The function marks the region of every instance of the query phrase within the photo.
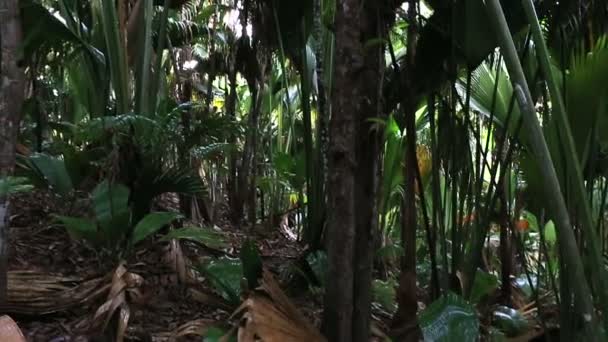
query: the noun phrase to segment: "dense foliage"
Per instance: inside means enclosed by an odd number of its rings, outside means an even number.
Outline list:
[[[0,207],[3,216],[5,201],[24,193],[47,190],[58,202],[73,203],[72,210],[52,214],[53,222],[93,251],[105,266],[128,270],[138,251],[160,243],[175,247],[187,240],[213,252],[184,266],[199,276],[182,280],[205,283],[213,288],[223,309],[242,313],[261,287],[287,311],[302,340],[367,341],[372,334],[397,341],[499,340],[517,336],[531,339],[559,329],[560,339],[606,340],[608,317],[608,270],[604,260],[608,243],[608,5],[602,1],[421,1],[308,0],[11,0],[23,31],[17,64],[2,67],[21,69],[24,100],[0,95],[0,116],[13,116],[2,108],[23,108],[17,115],[16,158],[0,157]],[[259,231],[279,232],[302,249],[278,277],[290,295],[305,295],[324,301],[322,336],[290,304],[268,272],[261,250],[265,237]],[[96,313],[107,325],[118,306]],[[234,234],[241,236],[236,252],[229,247]],[[14,126],[3,121],[0,139]],[[207,338],[231,332],[208,329]],[[162,205],[167,198],[177,200],[178,208]],[[258,320],[256,334],[270,338]]]

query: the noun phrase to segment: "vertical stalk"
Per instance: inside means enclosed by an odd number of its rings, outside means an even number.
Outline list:
[[[539,22],[533,4],[530,0],[522,0],[525,12],[530,25],[532,35],[535,41],[541,68],[547,82],[552,101],[553,111],[557,115],[558,125],[563,131],[561,135],[564,143],[565,154],[567,159],[566,164],[570,169],[570,173],[574,175],[572,189],[578,212],[582,213],[582,233],[590,253],[589,260],[595,273],[590,277],[595,283],[595,288],[598,293],[600,302],[603,310],[608,309],[608,285],[606,272],[602,260],[596,237],[591,210],[587,197],[579,158],[575,148],[574,141],[561,92],[551,69],[550,60],[546,44],[543,38]],[[604,329],[608,332],[608,317],[604,316]]]
[[[404,253],[401,264],[401,272],[397,294],[398,308],[393,318],[391,336],[397,340],[412,338],[418,334],[418,330],[404,329],[416,321],[417,316],[416,275],[416,242],[417,220],[415,191],[417,158],[416,153],[415,97],[413,87],[412,71],[414,66],[417,38],[417,0],[410,0],[408,10],[407,54],[406,59],[408,74],[405,80],[406,97],[403,101],[405,120],[406,139],[405,154],[405,193],[403,197],[401,237]]]
[[[573,289],[576,299],[574,305],[575,310],[580,319],[587,336],[595,339],[599,337],[599,329],[595,323],[596,319],[591,294],[583,272],[583,266],[572,228],[567,208],[553,162],[539,122],[535,111],[533,101],[516,51],[515,46],[502,9],[498,0],[485,0],[489,16],[493,18],[492,22],[512,81],[514,90],[524,117],[524,125],[528,133],[532,150],[543,172],[543,185],[547,198],[553,199],[547,202],[555,218],[559,242],[563,255],[565,271],[562,275],[568,277],[572,280]]]

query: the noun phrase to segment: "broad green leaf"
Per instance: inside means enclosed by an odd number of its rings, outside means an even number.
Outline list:
[[[394,313],[397,309],[396,300],[396,291],[395,293],[396,283],[390,280],[386,281],[375,279],[372,283],[372,295],[373,301],[378,303],[385,310],[390,313]]]
[[[315,276],[320,283],[320,284],[324,286],[326,281],[328,266],[327,254],[323,251],[319,250],[319,251],[314,252],[307,255],[306,259],[309,265],[313,271]]]
[[[180,216],[178,213],[168,212],[154,212],[149,214],[139,221],[135,227],[133,233],[132,243],[135,244],[143,240],[147,237],[154,233]]]
[[[554,245],[557,239],[555,227],[553,221],[549,221],[545,224],[544,233],[544,238],[547,244],[552,245]]]
[[[97,219],[102,223],[108,222],[115,216],[128,210],[128,205],[129,189],[123,185],[119,184],[111,184],[106,180],[105,180],[95,188],[92,193],[92,198],[95,212]]]
[[[262,261],[257,247],[253,241],[248,238],[243,244],[240,253],[240,257],[243,267],[243,274],[246,279],[248,283],[249,289],[253,289],[258,287],[258,279],[262,274]]]
[[[496,276],[478,269],[475,278],[473,286],[471,293],[471,303],[477,303],[481,300],[486,296],[490,294],[498,288],[499,282]]]
[[[226,341],[224,338],[228,332],[216,327],[210,327],[203,336],[203,342],[237,342],[237,340],[235,334],[231,334],[231,335]]]
[[[92,198],[94,211],[107,243],[112,244],[120,239],[128,230],[130,226],[130,208],[128,207],[129,189],[120,184],[109,184],[106,179],[96,187],[92,193]]]
[[[202,273],[209,279],[217,291],[227,300],[232,304],[237,306],[240,301],[241,281],[243,274],[243,267],[240,260],[226,257],[223,257],[219,259],[210,261],[201,268]]]
[[[472,306],[461,297],[453,293],[448,293],[437,300],[427,307],[424,311],[419,314],[419,322],[423,335],[425,341],[445,342],[450,341],[458,342],[463,341],[476,341],[479,337],[479,323],[476,312]]]
[[[529,225],[529,230],[535,232],[539,231],[539,227],[537,217],[532,213],[528,211],[524,210],[522,213],[523,218],[528,221]]]
[[[215,231],[209,228],[195,227],[185,227],[179,229],[173,230],[163,237],[160,241],[165,241],[173,239],[183,239],[195,241],[204,245],[214,248],[222,248],[226,246],[226,243],[222,234]]]
[[[229,151],[233,146],[232,144],[223,142],[216,142],[218,143],[213,143],[193,149],[191,154],[199,158],[203,159],[208,158],[216,153]]]
[[[93,12],[102,26],[105,43],[105,50],[109,64],[111,79],[115,94],[118,115],[128,113],[131,100],[129,95],[130,93],[129,75],[127,63],[127,54],[124,47],[124,42],[121,38],[118,15],[116,7],[113,1],[96,0],[92,4]]]
[[[137,112],[147,116],[151,115],[150,110],[155,107],[153,105],[156,99],[155,95],[150,94],[150,90],[153,88],[150,83],[152,78],[151,73],[151,61],[153,52],[152,39],[152,23],[154,16],[153,1],[144,1],[141,5],[139,16],[140,21],[137,26],[136,37],[127,37],[127,40],[135,38],[137,43],[137,48],[129,57],[138,62],[135,74],[135,87],[136,91],[135,98],[135,109]]]
[[[380,257],[394,258],[398,258],[399,256],[403,254],[404,250],[401,246],[394,244],[389,244],[385,246],[384,246],[377,250],[376,255]]]
[[[60,20],[60,16],[51,14],[39,1],[27,0],[18,2],[21,9],[23,26],[24,30],[23,35],[24,36],[23,43],[24,56],[28,59],[39,49],[50,46],[59,46],[64,43],[68,42],[90,55],[91,59],[102,64],[104,56],[92,46],[88,44]]]
[[[54,191],[63,196],[67,195],[71,191],[73,190],[73,185],[70,177],[63,160],[44,154],[34,154],[29,159],[32,164],[43,177],[50,188]]]
[[[295,160],[290,154],[279,151],[276,151],[273,157],[273,166],[279,174],[286,176],[289,175],[293,175],[295,167]]]
[[[32,190],[33,186],[30,184],[28,184],[28,179],[24,177],[14,177],[10,176],[5,178],[0,179],[0,197],[10,194],[20,192],[26,192]]]
[[[504,306],[500,306],[493,312],[493,321],[495,326],[496,326],[508,336],[512,337],[517,336],[521,334],[527,329],[529,325],[526,319],[522,316],[520,312],[511,308]]]
[[[90,242],[95,243],[99,242],[98,228],[96,224],[92,221],[87,219],[81,218],[62,216],[55,216],[64,226],[68,232],[71,237],[75,239],[84,239]]]

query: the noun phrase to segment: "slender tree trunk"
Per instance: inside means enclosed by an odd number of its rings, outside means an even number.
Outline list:
[[[314,0],[314,24],[313,37],[316,44],[314,47],[316,58],[316,80],[317,102],[317,147],[315,152],[316,174],[316,181],[318,184],[315,188],[316,193],[315,197],[318,203],[315,207],[315,222],[311,222],[317,228],[314,230],[316,234],[311,240],[311,245],[312,249],[317,249],[321,248],[322,242],[323,230],[326,220],[327,196],[327,161],[329,108],[327,108],[327,97],[326,86],[324,81],[325,71],[323,66],[325,62],[324,50],[324,46],[322,18],[322,0]]]
[[[238,200],[238,176],[237,171],[238,167],[237,160],[237,152],[234,148],[230,151],[228,164],[229,172],[227,186],[228,196],[230,207],[231,221],[236,224],[241,218],[242,212],[236,208]],[[228,78],[229,88],[229,93],[226,100],[226,113],[232,121],[236,120],[237,81],[236,60],[237,48],[233,47],[234,51],[231,52],[231,59]],[[231,146],[235,146],[236,142],[236,135],[231,132],[228,142]]]
[[[510,233],[512,230],[511,222],[507,208],[508,203],[504,188],[504,184],[501,183],[498,189],[501,203],[501,217],[500,236],[499,234],[500,242],[501,277],[501,293],[503,297],[504,303],[509,304],[511,300],[512,288],[510,275],[513,273],[513,255],[511,243]]]
[[[384,66],[384,45],[370,45],[374,40],[387,36],[386,28],[394,15],[394,3],[386,1],[343,0],[338,2],[335,22],[336,34],[335,73],[332,96],[333,113],[330,122],[330,144],[328,154],[328,165],[329,219],[327,236],[330,279],[326,291],[324,325],[324,330],[329,341],[369,341],[372,270],[375,233],[377,229],[377,164],[379,145],[377,132],[372,131],[369,119],[380,116],[382,107],[380,94],[382,73]]]
[[[355,149],[356,127],[356,117],[359,111],[361,96],[356,72],[363,68],[359,27],[361,14],[359,10],[360,5],[358,0],[338,1],[335,21],[336,29],[336,49],[335,53],[336,73],[334,77],[333,106],[334,110],[330,122],[330,144],[328,154],[329,173],[328,178],[329,202],[329,218],[327,235],[328,249],[328,274],[331,278],[327,284],[324,315],[324,332],[329,341],[342,342],[352,342],[353,294],[353,268],[355,241],[355,170],[357,166]]]
[[[15,0],[0,0],[0,125],[0,179],[5,179],[13,173],[15,159],[15,150],[19,124],[24,95],[24,77],[23,72],[19,65],[18,50],[22,39],[22,35],[19,11],[19,2]],[[8,248],[9,212],[9,200],[7,195],[0,194],[0,303],[5,303],[7,287],[7,267],[8,261],[7,252]]]
[[[192,133],[191,123],[192,119],[192,114],[190,108],[181,113],[181,122],[185,141],[189,140]],[[184,80],[180,87],[181,87],[179,103],[183,103],[191,102],[193,90],[192,80],[188,78]],[[190,195],[179,194],[180,209],[188,218],[192,218],[192,199]],[[185,146],[181,146],[178,152],[178,156],[180,167],[186,169],[191,167],[191,159],[188,151]]]
[[[397,341],[418,341],[419,331],[417,327],[416,242],[417,219],[415,190],[417,161],[416,150],[415,104],[412,75],[414,64],[417,34],[416,15],[417,0],[410,0],[408,12],[408,38],[407,55],[408,73],[405,86],[406,94],[403,103],[405,113],[406,145],[405,193],[401,212],[402,216],[402,223],[401,238],[405,253],[402,259],[401,266],[402,267],[397,294],[398,309],[393,318],[391,336]]]

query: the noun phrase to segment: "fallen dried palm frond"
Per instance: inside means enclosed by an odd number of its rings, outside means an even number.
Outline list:
[[[8,271],[7,289],[8,295],[7,302],[0,304],[0,312],[25,315],[41,315],[63,311],[84,305],[102,296],[107,289],[104,285],[104,277],[87,280],[77,277],[67,277],[59,275],[32,271]]]
[[[217,323],[213,320],[203,319],[198,319],[183,324],[178,327],[170,332],[157,333],[153,334],[153,339],[158,340],[179,341],[186,337],[201,337],[205,335],[213,325]]]
[[[105,331],[111,319],[116,318],[116,322],[114,338],[116,342],[123,342],[130,317],[130,308],[127,299],[127,292],[136,297],[142,297],[139,288],[143,285],[144,281],[142,277],[136,274],[128,272],[124,263],[120,263],[112,274],[112,281],[110,285],[110,289],[106,300],[97,310],[92,320],[90,329]]]
[[[322,342],[327,341],[318,331],[297,309],[280,288],[278,284],[270,272],[264,269],[260,287],[250,292],[247,298],[231,317],[241,315],[241,325],[238,331],[238,342],[251,342],[260,340],[266,342]]]

